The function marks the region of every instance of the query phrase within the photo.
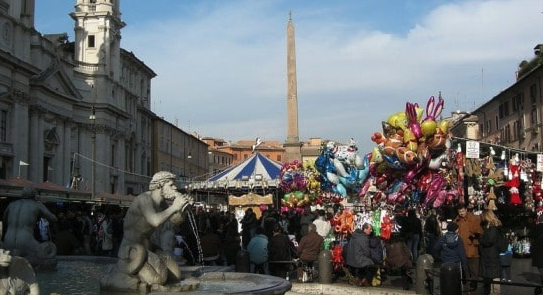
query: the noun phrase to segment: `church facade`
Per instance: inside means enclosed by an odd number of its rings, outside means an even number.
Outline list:
[[[137,194],[147,190],[152,168],[152,136],[153,120],[158,118],[151,110],[151,79],[157,75],[132,53],[121,48],[121,29],[126,25],[121,19],[118,0],[75,0],[75,10],[69,15],[74,21],[75,41],[69,41],[66,33],[43,35],[34,28],[35,0],[0,0],[0,179],[24,178],[36,183],[48,181],[75,189],[92,192],[93,196],[100,193]]]

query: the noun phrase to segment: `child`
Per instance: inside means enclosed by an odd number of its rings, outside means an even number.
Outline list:
[[[500,271],[502,283],[503,281],[511,282],[511,266],[513,253],[512,252],[512,248],[511,241],[509,241],[509,243],[507,251],[500,253],[501,273]]]
[[[435,253],[441,253],[441,258],[442,262],[447,262],[460,263],[461,269],[466,269],[468,266],[465,251],[461,237],[458,234],[459,227],[456,223],[452,222],[447,225],[447,231],[445,235],[441,236],[435,246]]]

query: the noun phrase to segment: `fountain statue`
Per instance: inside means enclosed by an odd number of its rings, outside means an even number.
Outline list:
[[[169,231],[171,227],[163,226],[168,222],[179,225],[183,220],[183,211],[195,201],[188,195],[179,193],[175,184],[176,176],[170,172],[162,171],[155,174],[150,183],[149,190],[136,197],[127,211],[123,224],[124,234],[119,250],[117,263],[100,281],[101,289],[113,291],[141,292],[156,291],[186,291],[196,289],[198,284],[181,284],[181,272],[178,265],[171,255],[155,250],[161,246],[152,243],[151,236],[156,231]]]
[[[42,242],[38,241],[34,236],[34,232],[37,222],[40,218],[44,218],[50,222],[57,222],[57,218],[53,213],[49,211],[45,205],[35,200],[37,193],[34,188],[25,187],[22,191],[21,199],[10,203],[4,212],[3,223],[5,226],[3,238],[3,248],[10,251],[13,256],[19,256],[24,258],[35,268],[55,268],[57,263],[56,256],[56,245],[50,240]]]
[[[11,256],[9,251],[0,248],[0,294],[27,295],[39,295],[39,289],[34,270],[27,260],[21,257]]]

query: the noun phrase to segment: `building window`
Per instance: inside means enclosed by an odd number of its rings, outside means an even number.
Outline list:
[[[90,48],[94,48],[95,46],[95,36],[93,35],[89,35],[88,38],[88,47]]]
[[[111,158],[110,165],[111,167],[115,167],[115,154],[116,148],[115,144],[112,144],[111,147]]]
[[[537,108],[536,110],[536,108],[532,108],[530,115],[530,120],[533,128],[534,127],[538,124]]]
[[[499,106],[499,118],[501,119],[507,116],[509,116],[509,103],[507,102],[505,102],[500,105]]]
[[[500,130],[499,125],[499,119],[497,115],[495,119],[496,130]]]
[[[282,160],[281,159],[281,155],[277,155],[276,160],[276,161],[281,162]]]
[[[505,126],[505,130],[504,137],[505,142],[510,142],[512,141],[511,132],[511,128],[509,124]]]
[[[521,92],[513,97],[512,107],[514,112],[517,112],[522,110],[523,108],[523,95]]]
[[[6,142],[7,140],[7,111],[5,110],[1,110],[0,113],[0,141],[2,142]]]
[[[532,105],[532,107],[535,107],[536,103],[537,93],[537,88],[536,84],[532,84],[530,87],[530,101]]]
[[[518,140],[520,138],[520,134],[521,130],[519,121],[518,120],[513,122],[513,140]]]

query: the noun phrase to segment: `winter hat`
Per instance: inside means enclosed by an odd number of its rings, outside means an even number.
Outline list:
[[[458,224],[454,223],[455,222],[452,222],[448,223],[447,227],[447,231],[451,232],[455,232],[459,227]]]

